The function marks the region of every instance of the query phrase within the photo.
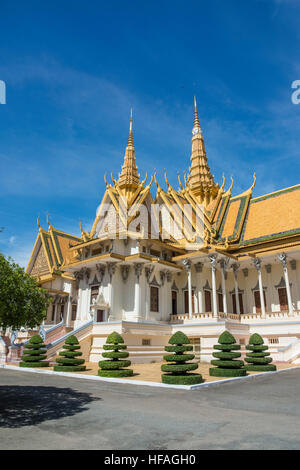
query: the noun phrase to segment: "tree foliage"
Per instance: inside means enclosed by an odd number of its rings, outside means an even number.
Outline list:
[[[77,371],[85,371],[87,366],[83,365],[86,361],[83,359],[78,358],[83,355],[81,351],[80,352],[80,347],[78,339],[75,335],[72,335],[67,338],[63,347],[64,351],[59,352],[59,356],[56,359],[56,365],[54,365],[53,370],[56,371],[70,372]]]
[[[162,382],[167,384],[184,385],[190,385],[202,383],[203,381],[201,374],[189,373],[192,371],[198,369],[198,364],[195,362],[186,362],[194,359],[196,355],[185,352],[192,351],[193,348],[187,336],[182,332],[178,330],[169,340],[169,344],[172,346],[165,346],[165,350],[171,354],[164,355],[164,359],[168,363],[161,366],[162,372],[167,372],[162,375]]]
[[[240,345],[236,343],[234,336],[228,331],[224,331],[220,336],[217,344],[212,347],[218,352],[213,352],[213,357],[216,357],[211,362],[212,365],[217,366],[209,369],[210,376],[219,377],[234,377],[245,376],[247,371],[243,368],[244,364],[242,360],[237,360],[241,355],[239,351],[240,349]]]
[[[10,258],[6,259],[0,252],[0,326],[4,331],[6,328],[19,329],[22,327],[29,328],[33,328],[41,324],[47,314],[47,310],[50,302],[47,292],[39,287],[37,281],[24,272],[24,269],[15,263]]]
[[[245,362],[247,362],[245,369],[248,371],[256,371],[260,372],[275,371],[277,369],[275,365],[271,364],[272,360],[268,351],[268,346],[264,344],[264,340],[259,334],[255,333],[249,338],[249,344],[245,347],[248,351],[246,354]]]
[[[126,368],[131,365],[131,361],[127,359],[130,354],[126,351],[127,347],[124,343],[124,340],[120,334],[116,332],[112,332],[107,338],[106,342],[103,346],[104,351],[101,355],[107,360],[100,361],[98,362],[100,368],[98,371],[98,375],[104,377],[127,377],[133,375],[133,370]]]

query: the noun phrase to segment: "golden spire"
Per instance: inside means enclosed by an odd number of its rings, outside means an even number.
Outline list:
[[[196,96],[194,99],[194,120],[192,144],[191,165],[188,178],[188,186],[200,204],[209,205],[212,200],[217,196],[219,187],[214,181],[214,177],[211,173],[207,158],[202,131],[199,120],[196,100]]]
[[[133,122],[132,115],[132,111],[131,109],[130,124],[128,141],[125,153],[124,162],[122,167],[121,174],[119,174],[119,178],[118,183],[121,189],[125,187],[129,189],[128,187],[135,189],[140,183],[140,181],[135,160],[135,151],[133,139],[132,122]]]
[[[196,129],[200,129],[200,133],[202,134],[202,131],[199,120],[197,106],[196,100],[196,96],[194,96],[194,123],[193,130]]]

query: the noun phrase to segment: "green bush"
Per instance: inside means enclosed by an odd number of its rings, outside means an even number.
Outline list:
[[[56,357],[56,364],[53,368],[54,371],[71,372],[85,371],[87,366],[83,365],[86,361],[84,359],[80,359],[77,357],[82,356],[82,352],[78,350],[80,350],[80,346],[77,338],[73,334],[67,338],[63,347],[64,351],[60,351],[58,357]]]
[[[246,347],[247,351],[253,351],[246,353],[245,362],[247,362],[244,368],[248,371],[256,371],[263,372],[272,371],[276,371],[277,369],[275,365],[271,364],[272,360],[269,352],[263,352],[268,350],[268,346],[264,344],[263,338],[259,334],[255,333],[249,338],[249,343]]]
[[[218,367],[208,369],[210,376],[219,377],[232,377],[245,376],[247,371],[243,368],[244,364],[242,360],[235,360],[241,356],[240,352],[230,352],[233,351],[240,350],[240,345],[236,344],[236,341],[232,334],[225,330],[220,336],[218,340],[218,344],[214,345],[214,350],[221,350],[217,352],[213,352],[213,357],[218,358],[212,360],[211,364]]]
[[[194,359],[194,354],[185,354],[186,351],[191,351],[192,347],[188,338],[183,332],[177,331],[169,340],[169,344],[172,346],[165,346],[165,350],[174,354],[170,354],[164,355],[164,360],[171,363],[163,364],[161,367],[162,372],[167,372],[166,374],[162,374],[162,383],[180,385],[190,385],[204,382],[203,381],[201,374],[189,373],[189,372],[198,368],[198,364],[194,362],[185,362]]]
[[[102,356],[108,360],[99,361],[98,366],[99,364],[100,369],[98,371],[98,375],[102,377],[128,377],[133,375],[133,369],[125,369],[131,365],[131,360],[125,360],[130,354],[124,350],[128,347],[124,344],[124,340],[121,335],[116,332],[113,332],[107,337],[106,344],[103,345],[103,349],[109,352],[103,352]]]
[[[26,349],[23,350],[23,354],[21,358],[21,362],[19,364],[20,367],[30,367],[34,368],[41,367],[49,367],[49,362],[44,360],[48,357],[46,353],[47,351],[46,346],[43,341],[40,335],[33,335],[30,339],[26,345]]]

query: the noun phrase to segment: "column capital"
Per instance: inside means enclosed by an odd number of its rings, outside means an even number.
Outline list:
[[[283,253],[278,254],[278,258],[282,265],[284,269],[287,269],[287,257],[286,253],[283,252]]]
[[[262,271],[261,270],[261,259],[259,258],[255,258],[253,261],[253,263],[258,272]]]
[[[145,266],[147,267],[145,267],[145,272],[147,283],[149,284],[151,276],[154,270],[154,266],[150,267]]]
[[[222,269],[224,272],[227,269],[230,259],[231,258],[228,257],[220,259],[220,261],[219,262]]]
[[[134,263],[134,267],[135,273],[136,276],[138,281],[139,281],[139,279],[142,273],[143,263]]]
[[[187,272],[189,272],[191,269],[192,261],[191,263],[190,259],[184,259],[183,262],[183,264]]]
[[[216,269],[217,259],[217,255],[215,254],[211,254],[210,256],[209,254],[209,259],[211,266],[212,269],[215,273]]]
[[[234,263],[233,265],[232,263],[232,267],[231,265],[234,275],[235,279],[237,279],[238,273],[238,272],[240,265],[238,263]]]

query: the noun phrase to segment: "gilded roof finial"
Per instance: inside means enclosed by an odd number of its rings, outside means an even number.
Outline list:
[[[109,186],[109,184],[107,180],[107,175],[106,171],[104,175],[104,179],[107,189]]]
[[[89,238],[87,232],[84,231],[82,226],[82,222],[80,219],[80,228],[82,236],[82,238],[84,241],[84,242],[88,241]]]
[[[178,181],[181,189],[184,190],[184,188],[181,182],[180,175],[179,171],[178,173]]]
[[[113,176],[113,172],[111,172],[111,176],[112,182],[113,182],[115,186],[117,186],[117,182],[114,178]]]
[[[168,183],[167,175],[167,171],[165,167],[164,171],[164,175],[166,183],[168,187],[168,190],[170,190],[171,186],[169,182]]]
[[[256,182],[256,176],[254,171],[253,178],[253,183],[250,189],[252,191],[254,189]]]
[[[194,123],[193,130],[198,129],[200,129],[201,132],[199,133],[202,133],[202,131],[199,120],[197,106],[196,100],[196,96],[194,96]]]
[[[128,145],[134,146],[133,137],[132,125],[133,121],[133,117],[132,108],[131,109],[130,119],[129,134],[128,141]]]
[[[53,228],[50,222],[49,217],[49,213],[47,213],[47,222],[50,229],[52,229]]]
[[[41,225],[40,224],[40,213],[37,218],[37,224],[40,229],[42,229]]]
[[[119,178],[118,183],[119,187],[123,188],[127,188],[130,186],[132,189],[137,188],[140,183],[139,175],[137,172],[137,168],[135,160],[135,152],[133,139],[132,122],[133,122],[132,115],[132,110],[131,108],[130,121],[129,134],[128,141],[125,153],[124,162]]]
[[[220,189],[223,190],[225,185],[225,179],[224,172],[222,175],[223,181]]]

